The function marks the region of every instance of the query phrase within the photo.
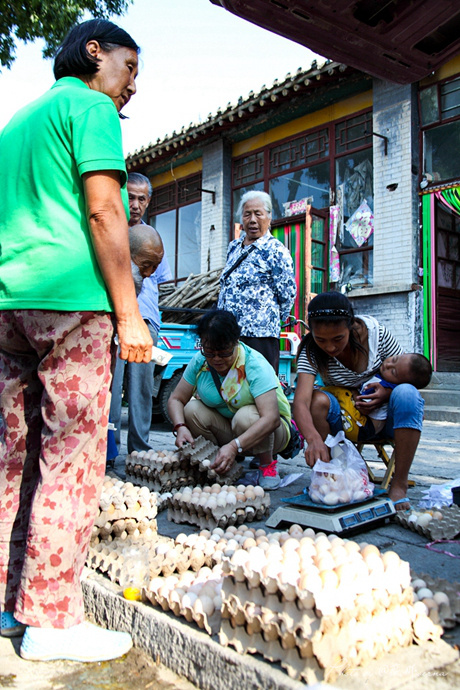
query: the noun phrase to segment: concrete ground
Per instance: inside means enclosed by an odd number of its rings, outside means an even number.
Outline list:
[[[0,687],[36,690],[52,688],[107,688],[111,690],[146,688],[174,688],[186,690],[196,687],[212,690],[236,688],[243,690],[299,688],[304,685],[290,679],[278,666],[252,656],[241,656],[229,648],[222,648],[216,638],[211,638],[193,625],[145,604],[124,601],[111,583],[97,574],[87,571],[84,581],[85,598],[89,617],[104,625],[132,631],[136,647],[122,660],[100,664],[78,664],[71,662],[36,663],[23,661],[18,654],[19,642],[0,638]],[[460,625],[446,632],[441,642],[402,650],[336,681],[335,687],[351,688],[360,687],[407,690],[414,688],[425,690],[441,690],[460,686],[460,662],[457,655],[460,642]],[[460,476],[460,424],[426,421],[410,477],[417,482],[408,495],[415,509],[425,490],[434,484],[441,484]],[[427,549],[427,539],[390,521],[351,538],[372,543],[382,550],[392,549],[410,563],[412,571],[418,575],[427,574],[457,583],[460,579],[459,558]],[[280,475],[303,472],[302,477],[289,486],[271,493],[273,512],[284,496],[298,494],[309,480],[309,474],[300,455],[293,460],[280,462]],[[167,424],[157,424],[150,432],[151,446],[160,449],[174,448],[174,438]],[[170,523],[164,511],[158,518],[159,533],[169,536],[195,531],[195,527]],[[126,409],[124,409],[121,454],[114,465],[118,474],[123,477],[126,448]],[[459,541],[443,549],[460,558]],[[264,523],[253,523],[258,527],[265,527]]]

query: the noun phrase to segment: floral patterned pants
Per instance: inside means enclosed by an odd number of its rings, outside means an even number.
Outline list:
[[[11,611],[20,622],[39,627],[65,628],[83,621],[84,613],[80,579],[86,556],[105,472],[111,362],[113,354],[113,326],[110,314],[102,312],[66,312],[35,310],[0,311],[0,604],[3,610]]]

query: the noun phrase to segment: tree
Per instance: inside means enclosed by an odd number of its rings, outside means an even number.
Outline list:
[[[43,57],[52,57],[64,37],[72,26],[81,19],[86,11],[95,18],[108,18],[112,15],[121,15],[134,0],[29,0],[25,2],[18,0],[0,0],[0,65],[10,68],[15,58],[15,51],[17,39],[27,42],[40,38],[45,39],[46,45],[43,51]]]

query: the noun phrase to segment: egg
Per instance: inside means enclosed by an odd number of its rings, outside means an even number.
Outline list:
[[[194,593],[189,591],[188,593],[183,596],[182,600],[182,604],[183,608],[188,608],[193,609],[195,603],[197,599],[197,594]]]
[[[417,591],[417,595],[420,600],[427,599],[432,599],[434,595],[433,594],[432,590],[426,587],[422,587],[422,588],[415,590]]]
[[[416,525],[422,528],[423,528],[427,527],[430,522],[431,522],[433,518],[431,514],[429,513],[423,513],[417,518]]]
[[[439,606],[443,604],[449,605],[450,603],[449,598],[446,593],[440,591],[433,593],[433,598],[437,605]]]

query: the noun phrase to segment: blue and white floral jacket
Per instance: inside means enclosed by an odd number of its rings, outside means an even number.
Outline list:
[[[231,242],[228,248],[226,265],[222,274],[218,304],[218,308],[232,312],[236,318],[244,336],[251,337],[280,337],[280,321],[286,320],[290,313],[296,294],[296,285],[294,276],[292,259],[287,248],[268,231],[264,236],[256,240],[254,249],[225,280],[225,273],[248,248],[243,246],[244,234],[238,239]]]

